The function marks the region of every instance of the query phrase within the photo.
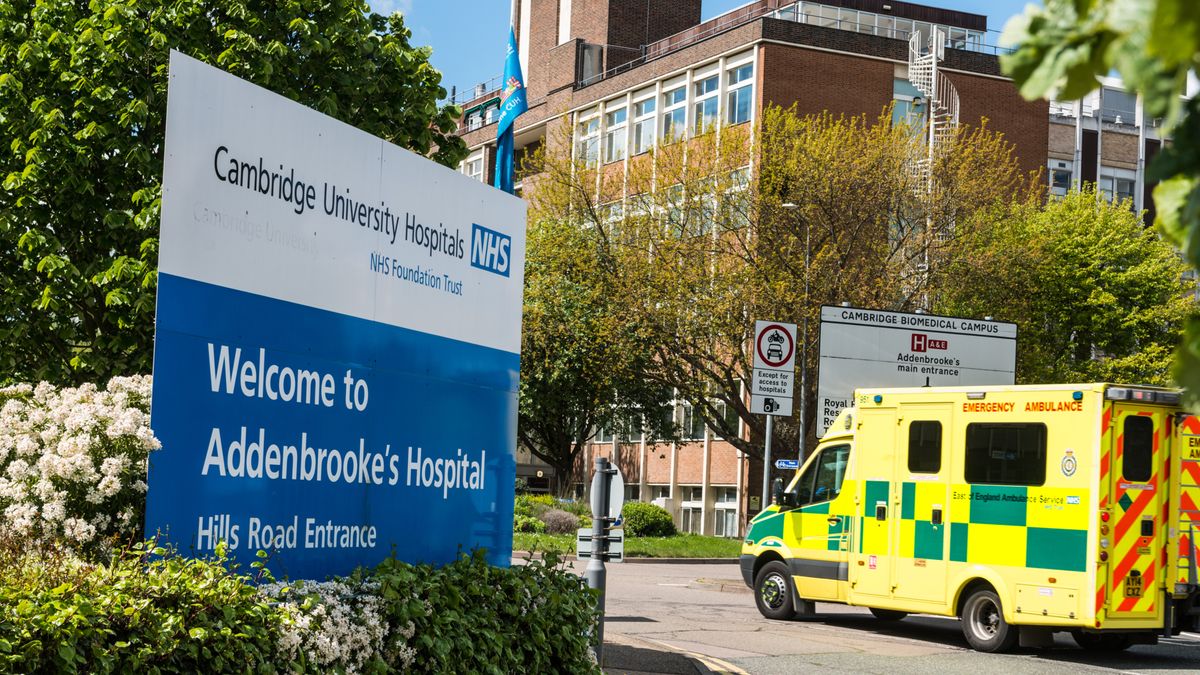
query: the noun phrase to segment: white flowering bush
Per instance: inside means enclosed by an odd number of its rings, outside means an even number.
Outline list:
[[[303,581],[262,585],[259,592],[279,603],[280,608],[291,616],[279,638],[279,650],[287,660],[299,662],[318,672],[341,671],[349,674],[377,670],[385,663],[402,672],[410,669],[416,652],[405,641],[415,633],[415,626],[410,623],[406,634],[388,644],[389,628],[379,582],[352,578],[320,582]]]
[[[128,540],[140,536],[144,514],[148,454],[161,446],[150,429],[151,380],[150,376],[114,377],[103,390],[90,383],[72,388],[58,388],[44,382],[36,386],[22,383],[0,389],[0,536],[16,537],[31,544],[63,543],[76,550],[93,550],[116,536]]]

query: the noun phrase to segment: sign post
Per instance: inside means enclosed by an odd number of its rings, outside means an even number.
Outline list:
[[[751,413],[767,414],[764,451],[764,467],[762,485],[762,508],[766,508],[770,498],[770,476],[773,424],[774,415],[790,415],[792,411],[792,399],[796,337],[796,324],[760,320],[756,322],[754,345],[753,374],[751,386]]]
[[[603,666],[604,620],[606,585],[606,561],[617,562],[623,558],[622,536],[611,534],[613,523],[619,520],[624,500],[624,484],[619,470],[604,457],[597,457],[595,461],[595,472],[593,477],[591,503],[593,518],[590,539],[591,546],[584,557],[582,548],[577,547],[577,557],[589,558],[584,576],[590,588],[599,590],[598,603],[601,617],[597,629],[597,643],[595,647],[598,664]],[[579,530],[580,543],[586,538],[586,528]],[[617,550],[611,552],[609,545],[612,541],[618,543]]]

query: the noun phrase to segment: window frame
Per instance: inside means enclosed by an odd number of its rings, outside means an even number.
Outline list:
[[[820,449],[806,465],[789,487],[789,491],[796,496],[796,506],[801,508],[831,501],[839,496],[845,483],[852,451],[851,443],[837,443]],[[843,450],[846,452],[846,459],[842,466],[841,480],[836,491],[824,499],[816,500],[816,483],[821,471],[822,458],[825,453],[834,452]],[[811,472],[809,479],[809,495],[806,502],[801,494],[802,484]]]
[[[598,166],[600,157],[600,129],[601,115],[597,112],[586,117],[582,117],[577,121],[576,128],[577,135],[576,146],[576,159],[582,161],[588,168]]]
[[[724,116],[726,124],[733,125],[747,123],[753,120],[754,114],[754,94],[755,74],[754,63],[751,61],[726,67],[725,73],[726,81],[726,108]],[[739,108],[738,102],[743,94],[748,98],[744,119],[735,119],[734,115]],[[745,71],[749,72],[743,77],[734,81],[734,76]]]
[[[935,475],[940,473],[942,468],[945,447],[944,440],[944,429],[941,420],[914,419],[909,425],[909,430],[907,452],[907,468],[910,473],[915,474]],[[936,465],[931,468],[926,467],[923,463],[919,463],[917,468],[914,468],[913,437],[918,430],[918,425],[936,425],[937,435]],[[923,447],[925,443],[919,445]],[[927,460],[930,458],[922,458]]]
[[[1045,485],[1047,476],[1048,446],[1048,429],[1046,424],[1038,422],[973,422],[968,424],[964,433],[964,480],[969,485],[1000,485],[1020,487],[1039,487]],[[975,457],[979,455],[978,449],[972,446],[972,430],[977,428],[989,430],[1008,429],[1016,431],[1022,428],[1040,429],[1040,480],[1032,482],[1027,480],[1018,481],[1008,480],[986,480],[994,477],[991,473],[990,463],[985,465],[988,474],[981,479],[977,476],[972,476]],[[1017,467],[1024,469],[1036,465],[1023,456],[1019,447],[1016,458],[1009,460],[1004,457],[1003,461],[1013,461]],[[989,461],[993,460],[996,451],[993,443],[989,441],[989,445],[982,449],[986,454]]]
[[[669,90],[664,90],[662,94],[663,103],[661,110],[662,127],[658,136],[665,142],[672,142],[684,139],[687,135],[687,83],[681,83]],[[681,97],[675,98],[678,93],[682,93]],[[681,115],[681,119],[675,120]]]
[[[612,163],[624,160],[627,154],[628,136],[627,132],[628,126],[628,108],[622,103],[610,110],[606,108],[604,114],[603,151],[604,163]],[[618,114],[622,118],[618,121],[613,121]]]
[[[1154,423],[1152,417],[1134,414],[1130,414],[1125,416],[1122,426],[1124,441],[1122,460],[1122,476],[1125,480],[1136,483],[1146,483],[1151,480],[1153,473],[1153,453]],[[1132,448],[1130,441],[1132,437],[1130,426],[1131,422],[1144,423],[1148,426],[1147,433],[1144,438],[1145,442]],[[1137,457],[1139,466],[1144,462],[1144,471],[1131,475],[1130,470],[1130,457]]]
[[[648,152],[655,146],[657,139],[657,115],[658,109],[656,96],[651,96],[632,101],[633,117],[633,131],[629,156],[635,156]],[[648,133],[647,144],[643,147],[641,142],[648,126]],[[639,115],[639,109],[647,104],[650,106],[649,110],[642,110]]]
[[[695,135],[699,135],[715,127],[720,122],[720,90],[721,74],[718,72],[694,77],[691,85],[693,94],[692,103],[693,119],[692,128]],[[708,110],[711,106],[711,114]]]

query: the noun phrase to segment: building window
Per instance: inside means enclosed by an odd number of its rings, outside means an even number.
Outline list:
[[[638,501],[640,497],[640,486],[636,484],[627,484],[625,487],[625,502]]]
[[[1153,421],[1150,417],[1135,415],[1130,415],[1125,418],[1123,426],[1124,442],[1122,475],[1126,480],[1140,483],[1149,481],[1152,474],[1153,440],[1154,434]]]
[[[972,423],[967,426],[965,476],[967,482],[971,484],[988,484],[1039,486],[1045,483],[1046,463],[1046,428],[1045,424],[1021,423]]]
[[[696,507],[687,507],[682,509],[682,525],[681,530],[686,533],[697,534],[701,533],[703,509]]]
[[[753,64],[746,64],[727,71],[727,94],[726,119],[729,124],[740,124],[750,120],[753,103]]]
[[[938,421],[913,421],[909,426],[908,468],[910,472],[935,474],[940,471],[942,452],[942,424]]]
[[[1134,191],[1135,180],[1129,177],[1106,175],[1102,174],[1100,178],[1099,188],[1104,198],[1110,202],[1117,201],[1132,200]]]
[[[1050,174],[1050,183],[1051,193],[1057,196],[1064,196],[1069,192],[1072,178],[1072,171],[1064,169],[1051,169]]]
[[[719,99],[717,95],[718,91],[719,78],[715,75],[694,83],[694,130],[698,134],[710,129],[716,124],[717,120]]]
[[[702,417],[691,404],[686,402],[679,406],[679,425],[681,432],[681,438],[685,440],[702,440],[705,436],[705,424]]]
[[[480,111],[475,111],[468,115],[467,120],[467,126],[468,130],[474,130],[480,128],[484,122]]]
[[[634,102],[633,154],[637,155],[649,151],[654,144],[656,127],[656,101],[653,97],[640,101]]]
[[[613,433],[610,427],[606,426],[598,427],[592,439],[595,443],[611,443],[613,440]]]
[[[626,152],[626,134],[627,112],[625,106],[605,113],[605,163],[623,160]]]
[[[499,105],[490,106],[485,109],[485,124],[491,124],[498,121],[499,113]]]
[[[464,174],[474,180],[483,181],[483,157],[478,157],[473,159],[467,160],[464,164]]]
[[[1136,121],[1136,95],[1117,89],[1104,88],[1102,93],[1103,99],[1102,119],[1106,122],[1127,125],[1134,125]]]
[[[599,155],[599,117],[593,117],[578,123],[578,137],[577,158],[589,167],[596,165]]]
[[[679,87],[663,94],[663,139],[668,142],[682,138],[685,134],[686,124],[686,88]]]
[[[739,538],[737,523],[737,511],[731,508],[727,509],[718,508],[714,513],[714,535],[719,537],[734,538]]]
[[[664,499],[669,500],[671,495],[670,485],[650,485],[650,496],[651,500],[660,499]]]

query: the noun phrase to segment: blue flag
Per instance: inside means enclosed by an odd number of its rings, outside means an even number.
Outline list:
[[[523,81],[514,32],[511,25],[506,57],[501,97],[500,114],[497,132],[497,154],[494,186],[509,193],[513,193],[514,173],[514,145],[513,128],[516,118],[528,109],[525,88]]]

